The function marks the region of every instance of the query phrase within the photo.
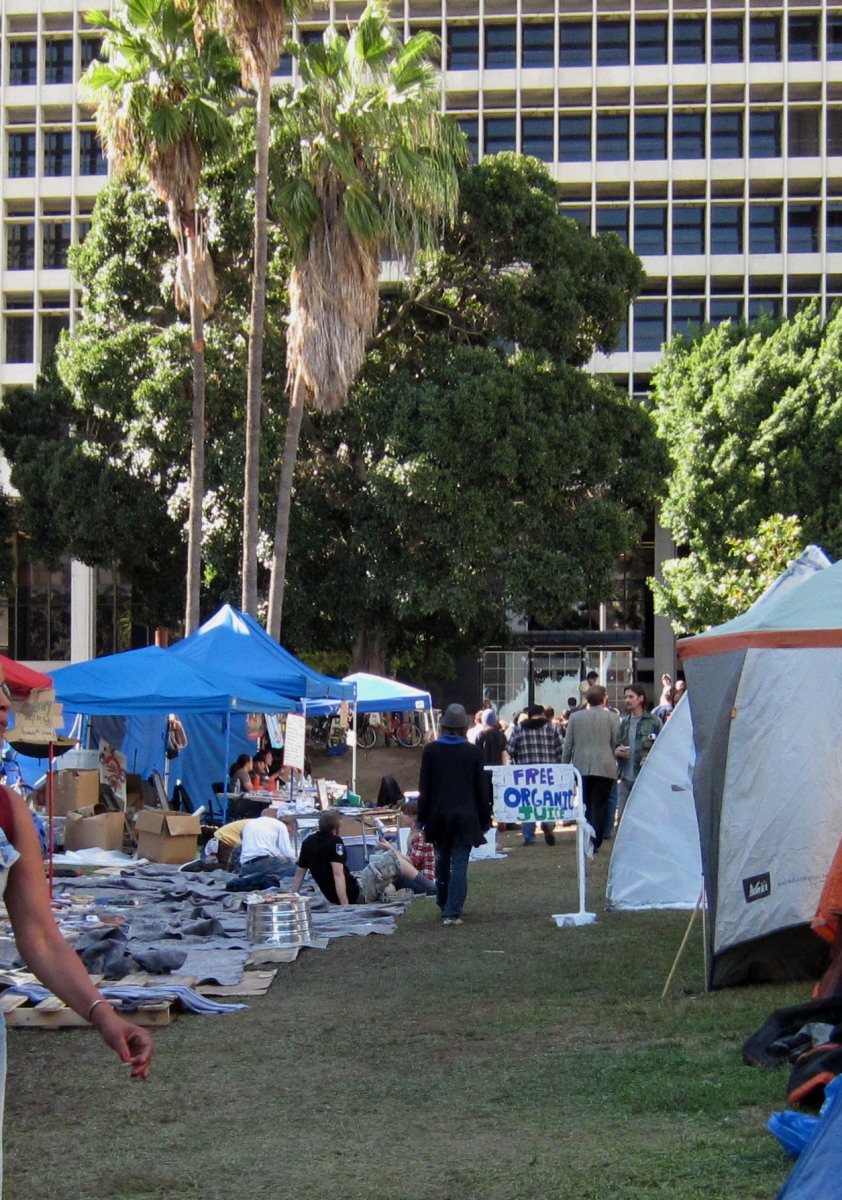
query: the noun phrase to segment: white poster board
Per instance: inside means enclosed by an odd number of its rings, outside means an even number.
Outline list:
[[[306,719],[303,715],[291,713],[286,717],[283,765],[304,772]]]
[[[562,821],[575,822],[579,908],[578,913],[554,914],[553,918],[559,927],[592,924],[597,917],[586,909],[585,842],[587,829],[582,798],[582,782],[580,772],[570,764],[540,763],[536,764],[487,767],[493,777],[493,818],[503,823],[546,822]]]

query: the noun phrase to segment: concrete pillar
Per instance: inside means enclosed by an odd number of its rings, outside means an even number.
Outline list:
[[[75,560],[71,560],[71,619],[70,658],[73,663],[89,660],[95,656],[96,634],[96,569]]]

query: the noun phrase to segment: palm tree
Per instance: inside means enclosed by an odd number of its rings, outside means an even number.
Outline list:
[[[431,61],[437,39],[423,31],[402,45],[383,0],[373,0],[347,39],[331,23],[320,42],[306,48],[291,42],[289,48],[300,64],[301,88],[281,101],[281,115],[298,154],[297,168],[276,197],[281,219],[290,240],[294,259],[289,281],[290,306],[287,348],[289,408],[279,485],[267,629],[276,639],[280,636],[293,479],[305,400],[321,411],[333,411],[344,403],[361,366],[377,320],[381,263],[386,254],[409,260],[418,248],[434,243],[444,221],[455,216],[458,193],[456,167],[468,157],[460,127],[441,115],[441,77]]]
[[[268,228],[267,215],[270,133],[270,102],[273,70],[277,66],[286,37],[287,19],[304,10],[306,4],[297,0],[215,0],[216,20],[239,52],[243,86],[254,90],[256,97],[256,133],[254,207],[254,238],[247,391],[242,553],[242,610],[257,616],[257,587],[260,425],[262,401],[262,378],[265,314]]]
[[[190,312],[193,395],[185,633],[198,627],[201,570],[202,506],[204,496],[205,402],[204,320],[213,311],[217,296],[206,231],[197,207],[203,161],[225,154],[231,141],[227,112],[238,87],[237,64],[221,35],[211,31],[198,45],[193,36],[193,11],[169,0],[126,0],[124,15],[110,16],[101,10],[89,13],[86,20],[103,31],[103,61],[94,61],[82,79],[83,98],[95,108],[98,131],[113,171],[144,176],[167,208],[169,224],[179,250],[174,292],[177,306]]]

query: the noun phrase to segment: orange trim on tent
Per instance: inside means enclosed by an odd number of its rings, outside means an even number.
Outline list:
[[[698,657],[735,650],[761,648],[780,649],[823,648],[842,647],[842,629],[817,629],[813,630],[759,630],[717,635],[695,637],[680,640],[677,644],[677,654],[683,660],[693,657]]]

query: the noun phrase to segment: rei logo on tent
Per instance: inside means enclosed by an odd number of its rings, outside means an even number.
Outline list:
[[[770,874],[767,872],[762,874],[747,878],[742,881],[745,898],[746,902],[749,903],[769,896],[771,891],[771,885]]]

